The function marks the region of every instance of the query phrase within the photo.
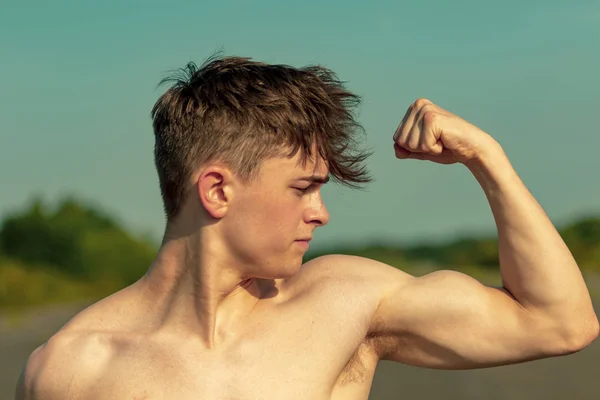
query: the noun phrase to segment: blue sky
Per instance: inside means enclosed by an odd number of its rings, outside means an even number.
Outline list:
[[[294,65],[321,64],[334,70],[349,88],[364,98],[359,117],[367,132],[365,145],[375,150],[368,164],[376,181],[361,192],[329,184],[323,191],[331,217],[329,225],[316,231],[316,246],[342,242],[359,243],[376,239],[402,243],[442,239],[469,232],[494,232],[494,221],[483,192],[465,167],[395,159],[391,138],[408,105],[418,97],[425,97],[485,129],[501,143],[520,176],[557,225],[581,215],[600,212],[600,138],[598,125],[600,81],[600,1],[455,1],[401,2],[303,1],[139,2],[106,0],[102,2],[60,1],[0,2],[0,213],[0,217],[27,204],[36,193],[52,202],[69,193],[102,206],[133,230],[160,237],[165,223],[152,158],[153,139],[149,110],[166,87],[157,88],[157,83],[170,71],[193,61],[200,63],[219,48],[227,55],[245,55],[261,61]]]

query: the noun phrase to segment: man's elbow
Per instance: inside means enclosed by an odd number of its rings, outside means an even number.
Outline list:
[[[600,325],[596,316],[594,315],[590,318],[586,319],[563,330],[561,335],[562,339],[562,345],[560,351],[561,355],[572,354],[581,351],[590,345],[598,336],[600,332]]]

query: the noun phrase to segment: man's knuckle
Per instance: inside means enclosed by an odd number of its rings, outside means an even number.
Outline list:
[[[424,98],[420,98],[416,100],[414,104],[415,104],[416,107],[420,109],[426,105],[431,104],[431,103],[428,99]]]
[[[409,141],[408,142],[408,147],[412,150],[416,150],[420,148],[420,137],[417,135],[412,135]]]
[[[433,111],[427,111],[423,113],[423,122],[428,125],[432,124],[433,123],[439,118],[439,114],[437,112]]]

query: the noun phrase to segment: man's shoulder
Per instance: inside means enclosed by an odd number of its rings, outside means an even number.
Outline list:
[[[339,254],[330,254],[315,258],[305,263],[302,267],[298,277],[298,281],[313,284],[319,282],[323,282],[329,284],[336,282],[350,286],[355,285],[361,285],[364,289],[372,288],[378,290],[387,284],[404,280],[409,280],[412,276],[395,267],[376,260],[360,256]]]
[[[303,265],[297,279],[297,287],[294,291],[305,292],[309,289],[313,294],[312,299],[318,302],[319,307],[326,305],[327,312],[321,308],[322,312],[329,317],[332,324],[336,321],[348,329],[359,328],[364,336],[361,346],[362,351],[380,357],[380,347],[387,344],[385,337],[378,337],[378,331],[386,323],[376,316],[383,301],[389,294],[402,287],[407,287],[415,278],[411,275],[394,266],[372,259],[354,255],[332,254],[312,259]]]
[[[67,330],[57,332],[46,342],[37,348],[30,354],[19,379],[17,390],[17,400],[46,400],[76,398],[85,391],[86,385],[91,382],[107,362],[112,351],[109,339],[100,332]]]
[[[304,264],[297,275],[288,282],[291,292],[297,294],[309,291],[333,299],[345,298],[347,302],[351,298],[358,300],[362,299],[371,303],[377,303],[392,288],[403,282],[409,280],[413,277],[397,268],[373,259],[353,255],[331,254],[314,258]]]

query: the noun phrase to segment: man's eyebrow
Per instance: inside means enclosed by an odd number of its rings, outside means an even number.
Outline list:
[[[328,182],[329,180],[329,176],[319,176],[311,175],[313,176],[308,176],[296,178],[299,180],[304,180],[308,181],[312,183],[317,183],[324,184]]]

